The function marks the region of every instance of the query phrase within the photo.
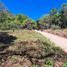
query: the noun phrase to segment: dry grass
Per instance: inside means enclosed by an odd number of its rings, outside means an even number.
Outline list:
[[[8,34],[14,36],[18,39],[14,40],[17,42],[22,41],[37,41],[38,40],[47,42],[47,41],[50,42],[51,44],[50,40],[48,41],[48,39],[39,33],[38,33],[33,30],[23,30],[19,31],[16,31]]]
[[[14,51],[19,53],[20,54],[22,55],[16,55],[7,56],[6,61],[3,62],[4,66],[3,64],[4,67],[9,67],[7,66],[12,67],[10,66],[14,67],[18,67],[16,66],[20,67],[24,66],[22,67],[34,67],[32,66],[36,67],[36,65],[40,65],[37,67],[44,67],[46,66],[43,66],[47,64],[45,63],[47,59],[47,58],[51,58],[47,61],[48,62],[46,63],[51,62],[55,61],[54,62],[56,61],[61,62],[59,60],[60,58],[62,63],[67,59],[66,55],[61,49],[54,46],[54,43],[53,43],[48,39],[39,33],[38,33],[33,30],[29,31],[31,30],[23,30],[19,31],[9,32],[8,34],[17,38],[12,45],[9,46],[4,52],[5,52],[9,53],[9,51],[13,51],[12,52]],[[8,54],[10,55],[12,53]],[[53,66],[53,63],[52,64]]]
[[[57,35],[61,37],[67,38],[67,27],[66,29],[62,29],[52,30],[53,29],[43,30],[46,32]]]

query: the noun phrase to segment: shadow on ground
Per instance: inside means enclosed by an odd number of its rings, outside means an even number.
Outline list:
[[[4,32],[0,32],[0,44],[10,44],[14,42],[14,40],[18,39],[14,36],[7,34],[9,33]]]

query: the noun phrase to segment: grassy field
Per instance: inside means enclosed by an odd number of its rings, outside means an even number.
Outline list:
[[[54,46],[54,43],[53,43],[48,39],[39,33],[38,33],[33,30],[18,30],[20,31],[9,32],[5,34],[4,33],[0,35],[5,35],[3,36],[2,37],[1,41],[2,41],[1,44],[6,45],[8,44],[9,46],[3,50],[2,49],[3,53],[2,55],[1,59],[2,58],[0,66],[5,67],[55,67],[56,65],[60,66],[61,65],[65,65],[67,61],[67,54],[62,51],[63,50],[59,48]],[[6,37],[7,39],[7,40],[5,39]],[[2,40],[3,39],[4,37],[4,40]],[[4,41],[5,40],[7,41]]]

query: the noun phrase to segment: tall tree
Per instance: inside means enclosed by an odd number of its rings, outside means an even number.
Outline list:
[[[60,14],[61,16],[61,21],[60,19],[61,23],[61,27],[63,28],[67,27],[67,4],[63,4],[61,8]]]

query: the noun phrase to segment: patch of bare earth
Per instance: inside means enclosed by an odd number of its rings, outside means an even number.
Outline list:
[[[47,29],[49,30],[44,30],[44,32],[46,32],[57,35],[61,37],[67,38],[67,32],[66,31],[62,29],[61,30],[57,30]]]

